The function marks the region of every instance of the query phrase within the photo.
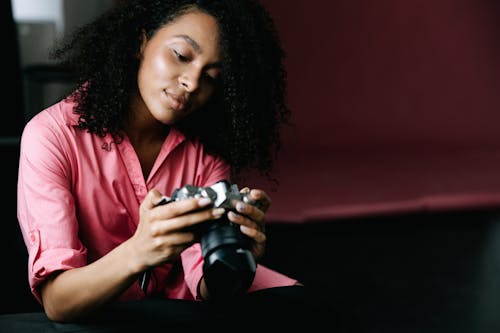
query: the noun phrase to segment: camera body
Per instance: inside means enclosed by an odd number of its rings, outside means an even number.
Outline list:
[[[242,295],[247,291],[254,279],[256,270],[256,263],[251,251],[251,239],[240,231],[239,225],[228,220],[226,212],[220,219],[206,221],[192,227],[199,238],[204,261],[203,270],[205,282],[210,295],[213,300],[228,300]],[[160,204],[192,198],[206,197],[211,199],[215,208],[223,207],[227,211],[235,211],[235,201],[241,201],[258,207],[258,203],[249,199],[248,195],[240,192],[236,184],[232,184],[226,180],[222,180],[208,187],[198,187],[190,185],[186,185],[181,188],[175,189],[170,198],[165,198]]]

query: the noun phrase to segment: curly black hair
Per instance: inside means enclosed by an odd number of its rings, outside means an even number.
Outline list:
[[[149,40],[163,26],[193,7],[215,17],[218,22],[223,60],[221,85],[201,112],[195,112],[176,125],[189,139],[199,139],[208,151],[226,160],[232,167],[233,177],[245,170],[256,169],[262,174],[270,175],[275,157],[281,145],[280,132],[281,125],[290,123],[290,112],[286,104],[286,72],[284,64],[285,53],[272,18],[265,8],[256,0],[130,0],[123,1],[58,43],[52,51],[51,56],[77,75],[77,91],[71,96],[77,103],[75,111],[79,116],[79,128],[101,136],[111,134],[118,143],[123,139],[122,128],[130,108],[131,95],[137,88],[136,78],[139,66],[138,55],[144,32]]]

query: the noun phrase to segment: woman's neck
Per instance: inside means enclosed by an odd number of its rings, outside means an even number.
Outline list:
[[[144,178],[147,179],[150,172],[165,140],[169,132],[169,127],[159,122],[151,116],[148,110],[142,109],[136,105],[132,105],[130,113],[124,125],[124,130],[134,149],[140,162]]]

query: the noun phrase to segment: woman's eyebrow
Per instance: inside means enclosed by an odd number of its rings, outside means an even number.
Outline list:
[[[184,40],[192,46],[196,53],[201,54],[202,52],[202,50],[198,43],[188,36],[186,35],[177,35],[174,37],[180,38]]]

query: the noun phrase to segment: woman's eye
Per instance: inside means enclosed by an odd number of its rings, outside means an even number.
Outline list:
[[[204,79],[211,83],[216,84],[218,84],[221,80],[220,81],[220,76],[213,76],[207,73],[204,73],[203,75]]]
[[[207,73],[204,73],[204,78],[210,81],[216,81],[216,77],[214,77]]]
[[[179,60],[183,62],[187,62],[189,59],[185,56],[179,52],[175,50],[173,50],[173,51],[175,55]]]

